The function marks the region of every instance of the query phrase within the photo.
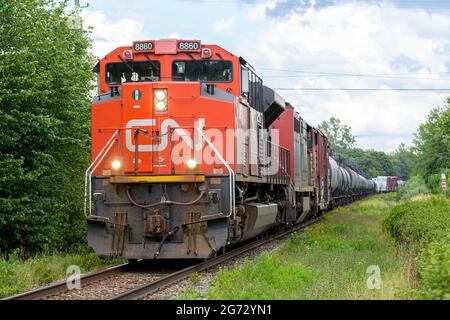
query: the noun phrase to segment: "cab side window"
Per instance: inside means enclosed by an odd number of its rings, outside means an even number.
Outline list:
[[[195,81],[218,82],[232,82],[232,63],[229,61],[217,60],[210,60],[206,61],[198,60],[180,60],[178,61],[174,61],[172,65],[172,79],[175,81]]]
[[[107,84],[120,84],[130,82],[158,81],[160,77],[160,65],[159,61],[154,61],[154,60],[150,62],[146,61],[131,62],[123,63],[110,63],[106,65],[106,73],[105,78]]]

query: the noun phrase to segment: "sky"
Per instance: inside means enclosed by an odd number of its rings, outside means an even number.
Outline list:
[[[380,1],[316,0],[199,0],[81,0],[81,5],[90,4],[81,11],[85,27],[92,26],[93,53],[100,58],[118,46],[129,45],[135,40],[170,38],[198,39],[205,43],[220,45],[229,51],[244,58],[254,67],[266,85],[276,89],[286,100],[290,102],[308,123],[315,125],[333,116],[350,126],[357,140],[357,147],[393,152],[401,142],[411,146],[414,133],[432,108],[443,105],[450,92],[450,0],[384,0]],[[334,89],[377,89],[373,90],[338,90]],[[397,90],[391,89],[420,89],[423,91]]]

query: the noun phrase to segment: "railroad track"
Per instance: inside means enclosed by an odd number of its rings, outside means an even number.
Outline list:
[[[3,300],[38,300],[43,299],[49,296],[61,293],[67,291],[67,281],[68,280],[64,279],[36,289],[2,299]],[[93,282],[100,281],[111,276],[124,272],[130,269],[130,263],[124,263],[116,265],[97,271],[88,273],[81,275],[80,281],[80,285],[83,286]]]
[[[186,278],[195,273],[203,271],[220,264],[228,260],[253,249],[277,239],[281,238],[318,222],[321,218],[317,218],[296,226],[292,229],[283,231],[265,238],[246,244],[224,254],[195,265],[185,268],[163,277],[157,280],[132,289],[112,297],[108,300],[137,300],[145,297],[163,288],[171,285]]]
[[[162,276],[155,280],[133,288],[113,296],[108,300],[136,300],[152,294],[161,289],[176,283],[186,278],[195,273],[204,271],[210,268],[218,265],[226,261],[258,247],[262,245],[283,237],[318,222],[320,217],[298,225],[291,229],[282,231],[264,238],[238,247],[226,253],[205,261]],[[30,291],[5,298],[1,300],[40,300],[69,291],[67,290],[67,280],[61,280],[50,284]],[[82,275],[80,279],[80,283],[82,288],[91,283],[101,281],[112,276],[127,272],[131,270],[133,265],[129,263],[125,263]]]

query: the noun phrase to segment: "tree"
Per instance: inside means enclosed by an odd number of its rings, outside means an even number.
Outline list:
[[[416,168],[415,169],[416,173],[425,176],[438,173],[443,169],[450,168],[450,97],[446,105],[441,108],[439,107],[432,110],[424,123],[420,125],[414,140],[414,148],[417,154]]]
[[[390,156],[385,153],[385,152],[373,150],[365,150],[354,147],[356,140],[351,131],[351,127],[342,123],[339,119],[332,117],[328,121],[324,121],[318,126],[327,136],[329,140],[332,155],[338,160],[342,161],[353,168],[368,176],[375,177],[381,175],[393,175],[395,172],[394,165]]]
[[[347,162],[356,167],[369,176],[374,177],[382,175],[393,175],[394,171],[391,159],[385,152],[373,150],[365,150],[358,148],[353,148],[348,150],[344,156],[344,158]]]
[[[51,0],[12,0],[0,2],[0,220],[0,251],[8,251],[21,246],[31,253],[46,248],[64,248],[75,239],[79,240],[83,233],[82,198],[83,173],[89,161],[89,96],[92,89],[93,76],[90,70],[94,60],[88,52],[90,42],[86,31],[71,28],[65,10],[67,4]]]
[[[414,167],[417,162],[416,156],[412,148],[408,148],[404,143],[401,143],[397,149],[391,154],[391,160],[393,165],[394,175],[395,175],[404,179],[408,179]]]
[[[338,154],[343,155],[350,149],[355,145],[356,141],[355,137],[351,133],[351,127],[342,123],[339,119],[332,117],[327,121],[324,121],[319,124],[318,128],[326,134],[329,140],[331,148],[333,154]]]

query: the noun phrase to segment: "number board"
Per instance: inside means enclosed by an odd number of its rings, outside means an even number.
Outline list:
[[[153,52],[154,50],[154,42],[152,41],[135,41],[137,42],[133,42],[133,50],[136,52]]]
[[[186,41],[182,40],[184,41],[180,41],[177,43],[177,47],[178,51],[187,52],[199,52],[201,49],[201,45],[200,41],[189,41],[191,40]]]

